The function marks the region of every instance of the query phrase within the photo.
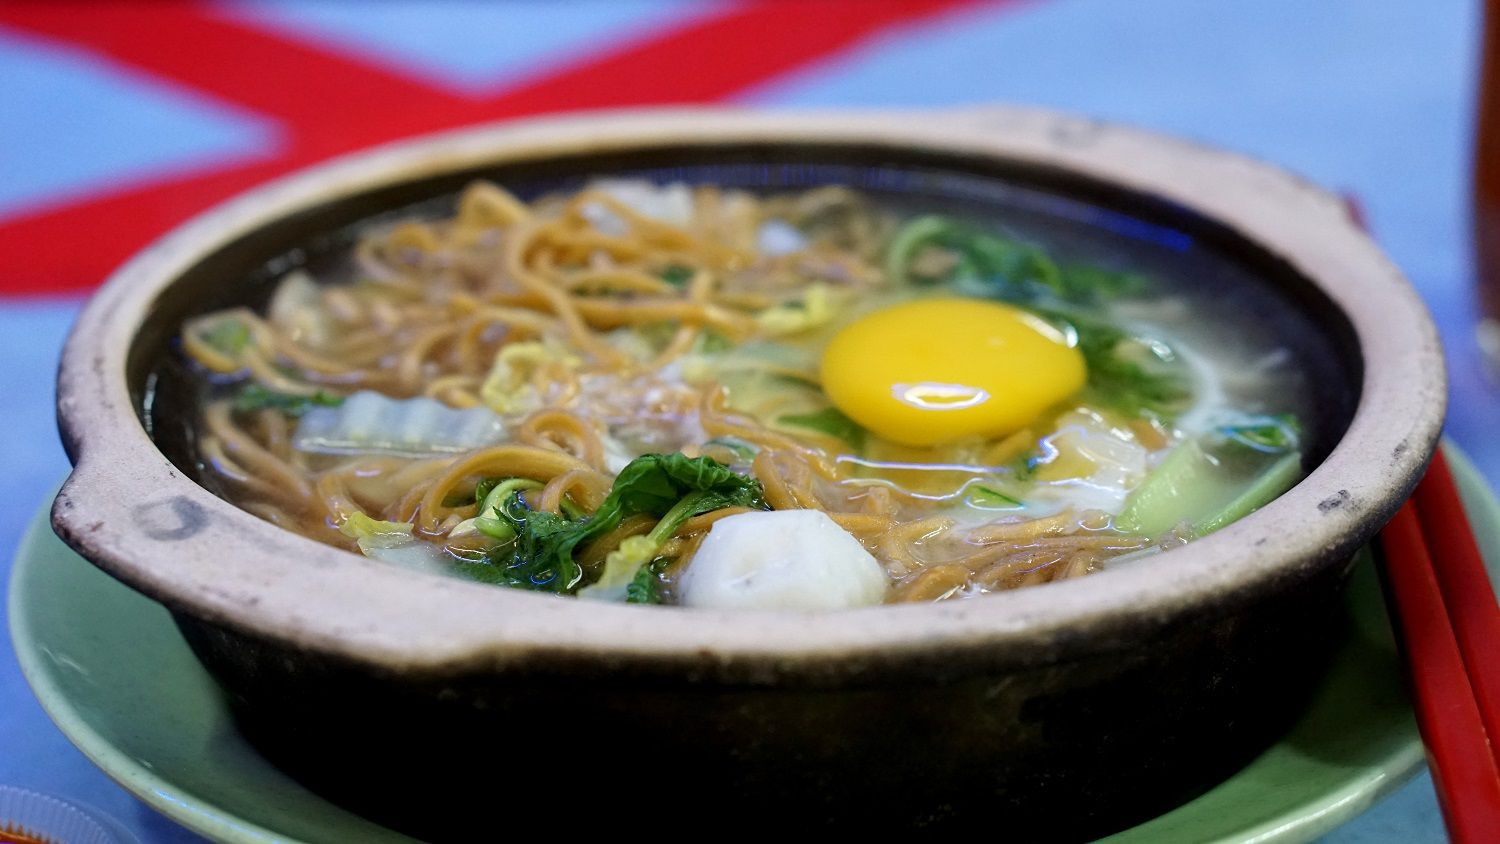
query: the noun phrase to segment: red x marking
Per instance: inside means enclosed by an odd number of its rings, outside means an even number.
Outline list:
[[[0,24],[79,46],[125,65],[256,112],[279,123],[283,143],[260,159],[135,184],[125,183],[83,200],[24,212],[0,222],[0,294],[52,294],[89,290],[130,254],[197,211],[263,181],[343,152],[410,135],[516,116],[585,108],[663,103],[704,103],[725,99],[893,27],[937,16],[974,0],[758,0],[597,53],[492,96],[455,94],[358,58],[336,54],[221,17],[199,4],[115,2],[16,2],[0,4]]]

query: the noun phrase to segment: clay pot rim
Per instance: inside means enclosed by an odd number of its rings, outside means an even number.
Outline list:
[[[482,126],[357,153],[256,189],[195,218],[139,254],[112,276],[83,312],[65,347],[58,383],[59,428],[76,466],[53,507],[53,527],[80,553],[125,583],[185,614],[262,639],[396,673],[458,672],[520,666],[559,672],[632,672],[752,683],[843,682],[873,673],[957,671],[970,664],[1045,664],[1087,651],[1130,647],[1164,625],[1249,602],[1343,562],[1387,520],[1413,487],[1437,443],[1446,403],[1445,373],[1437,333],[1418,295],[1350,217],[1342,200],[1269,164],[1177,139],[1036,108],[991,107],[959,111],[782,113],[720,109],[645,110],[583,114]],[[126,380],[126,362],[138,331],[160,295],[196,261],[262,225],[310,207],[380,187],[493,163],[645,148],[734,145],[748,142],[916,149],[1072,173],[1200,214],[1279,259],[1321,289],[1353,326],[1364,368],[1360,401],[1344,438],[1304,481],[1257,513],[1211,536],[1101,576],[936,605],[886,606],[831,613],[724,612],[598,604],[502,589],[401,570],[288,533],[217,498],[176,470],[143,429]]]

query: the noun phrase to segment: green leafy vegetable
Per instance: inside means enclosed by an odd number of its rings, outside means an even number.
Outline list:
[[[695,269],[682,265],[675,264],[667,266],[657,274],[662,280],[671,285],[679,288],[684,287],[690,282],[695,273]]]
[[[1017,481],[1024,482],[1033,480],[1036,471],[1041,462],[1042,455],[1038,449],[1033,447],[1013,459],[1008,465],[1010,477]]]
[[[684,497],[694,493],[710,494],[733,502],[719,506],[764,507],[763,492],[758,481],[734,473],[722,464],[707,458],[689,458],[681,454],[649,454],[635,459],[619,473],[609,494],[593,518],[598,519],[613,509],[620,510],[615,522],[624,516],[642,513],[664,516]]]
[[[489,547],[487,551],[474,550],[467,552],[468,558],[456,560],[455,567],[460,574],[477,581],[526,588],[543,588],[531,579],[534,572],[526,565],[538,551],[537,540],[554,526],[550,521],[560,517],[547,513],[531,513],[522,495],[528,490],[542,488],[542,483],[525,478],[486,478],[477,482],[473,499],[479,502],[476,516],[453,526],[448,535],[450,540],[477,535],[483,536]],[[455,547],[450,545],[449,554],[455,554]]]
[[[498,571],[481,579],[513,587],[552,592],[570,592],[581,577],[580,569],[571,557],[571,543],[564,554],[557,554],[558,547],[577,535],[586,522],[575,522],[562,515],[529,509],[521,489],[511,489],[507,500],[495,510],[493,523],[480,528],[480,519],[475,519],[475,527],[488,536],[501,540],[489,551],[490,566]]]
[[[568,497],[565,496],[560,499],[559,505],[560,509],[565,516],[570,519],[575,520],[581,519],[587,516],[586,511]]]
[[[863,449],[867,433],[865,429],[836,408],[831,406],[820,411],[806,414],[786,414],[777,418],[777,424],[789,425],[819,432],[832,436],[848,444],[857,452]]]
[[[453,508],[460,507],[465,505],[483,502],[492,490],[499,484],[508,479],[504,478],[483,478],[477,482],[473,490],[467,493],[460,492],[452,494],[444,500],[443,506]]]
[[[1127,331],[1097,319],[1060,311],[1039,309],[1037,313],[1075,336],[1077,348],[1084,358],[1087,369],[1088,387],[1101,403],[1132,416],[1150,416],[1169,421],[1188,406],[1192,397],[1191,380],[1185,364],[1163,343],[1136,337]]]
[[[645,538],[659,548],[689,517],[730,506],[765,507],[761,485],[756,479],[740,476],[709,457],[689,458],[680,454],[652,454],[636,458],[619,473],[611,490],[596,512],[587,518],[573,519],[563,515],[532,511],[526,505],[519,486],[497,485],[486,494],[486,504],[497,497],[501,503],[490,512],[515,534],[512,542],[496,547],[491,558],[508,572],[504,582],[511,586],[557,592],[573,592],[580,584],[584,574],[572,555],[581,543],[595,539],[615,528],[627,516],[643,513],[660,517],[657,525]],[[639,567],[651,562],[638,551],[615,567],[630,569],[619,585],[621,592],[633,579]],[[605,577],[612,576],[607,560]],[[476,528],[486,531],[477,517]]]
[[[336,407],[343,403],[344,397],[320,389],[311,396],[292,395],[271,390],[257,383],[250,383],[241,388],[234,400],[234,410],[241,412],[250,412],[265,409],[277,410],[288,416],[299,417],[315,406]]]
[[[1149,285],[1149,278],[1137,273],[1115,271],[1096,266],[1059,264],[1040,248],[941,216],[922,216],[907,222],[892,239],[886,253],[886,273],[897,282],[921,284],[952,282],[975,293],[1020,303],[1048,298],[1078,304],[1142,293]]]
[[[1217,433],[1227,439],[1253,449],[1273,453],[1284,453],[1297,450],[1300,446],[1300,424],[1296,417],[1290,414],[1280,414],[1272,416],[1259,416],[1249,417],[1242,421],[1216,428]]]
[[[488,561],[457,560],[453,565],[456,572],[467,579],[486,584],[517,587],[522,586],[515,581],[515,575],[509,569]]]
[[[474,493],[474,501],[484,501],[497,486],[505,481],[511,479],[501,478],[484,478],[477,482]]]
[[[544,485],[536,481],[520,478],[512,478],[493,483],[481,482],[476,488],[476,498],[481,502],[472,524],[475,530],[499,542],[508,542],[516,537],[517,531],[514,524],[517,520],[508,516],[507,507],[514,502],[510,500],[527,490],[538,489]],[[480,485],[486,487],[480,499]]]
[[[1020,498],[989,486],[979,485],[974,485],[969,488],[969,498],[982,506],[1006,508],[1023,506],[1023,502]]]
[[[232,358],[237,357],[247,347],[251,340],[250,328],[240,319],[226,318],[217,320],[212,326],[200,332],[198,336],[205,342],[217,350]]]
[[[477,502],[474,493],[468,493],[458,492],[456,493],[451,493],[444,498],[441,506],[449,508],[456,508]]]
[[[814,375],[795,372],[773,372],[762,374],[762,377],[774,384],[821,392],[821,384]]]
[[[821,282],[815,282],[807,287],[801,299],[781,303],[762,310],[755,317],[762,330],[772,336],[781,336],[799,333],[826,323],[834,316],[834,302],[829,286]]]
[[[903,283],[974,282],[1019,286],[1032,283],[1060,294],[1064,292],[1064,280],[1058,265],[1043,251],[1033,246],[985,232],[974,227],[940,216],[922,216],[909,221],[893,237],[886,253],[886,271],[891,278]]]
[[[734,342],[721,333],[711,330],[705,330],[700,335],[696,345],[695,352],[702,354],[716,354],[734,348]]]
[[[922,216],[909,221],[893,238],[886,257],[886,272],[894,279],[911,283],[954,282],[961,290],[1028,308],[1074,336],[1088,368],[1088,385],[1100,402],[1131,415],[1171,419],[1185,408],[1191,398],[1190,379],[1181,361],[1163,343],[1138,337],[1099,318],[1083,313],[1100,300],[1139,293],[1150,285],[1146,276],[1083,265],[1059,265],[1039,248],[984,231],[942,216]]]
[[[627,588],[625,600],[627,603],[646,604],[662,604],[660,572],[664,561],[658,560],[641,567]]]
[[[1140,273],[1114,271],[1094,266],[1073,264],[1075,265],[1060,265],[1061,297],[1070,302],[1087,302],[1092,300],[1111,299],[1143,294],[1150,286],[1150,278]]]
[[[660,516],[656,526],[644,537],[631,537],[606,559],[604,571],[598,582],[581,591],[579,596],[613,600],[622,600],[641,567],[646,566],[683,523],[694,516],[731,506],[741,506],[765,509],[763,490],[758,480],[736,474],[718,462],[706,457],[688,458],[680,454],[644,455],[628,464],[617,477],[611,492],[590,521],[590,538],[611,530],[626,516],[641,513]]]

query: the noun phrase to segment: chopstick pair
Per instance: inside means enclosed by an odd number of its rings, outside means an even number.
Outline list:
[[[1381,533],[1385,593],[1405,657],[1419,727],[1427,749],[1437,794],[1450,837],[1456,842],[1486,842],[1500,839],[1500,675],[1500,609],[1444,454],[1439,448],[1417,490]]]

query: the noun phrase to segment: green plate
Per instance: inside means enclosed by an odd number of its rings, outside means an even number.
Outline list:
[[[113,580],[70,551],[53,535],[44,512],[36,518],[19,550],[10,591],[11,631],[22,669],[47,713],[90,759],[144,802],[198,833],[220,841],[254,843],[310,841],[396,842],[413,840],[343,810],[311,793],[262,759],[238,734],[212,681],[192,656],[164,609]],[[1401,683],[1400,669],[1375,574],[1368,562],[1357,569],[1349,595],[1353,629],[1314,701],[1289,734],[1237,774],[1197,799],[1147,823],[1112,837],[1110,842],[1285,842],[1309,840],[1353,818],[1412,776],[1423,765],[1423,751]],[[1491,571],[1500,559],[1500,506],[1471,465],[1450,445],[1448,453]]]

